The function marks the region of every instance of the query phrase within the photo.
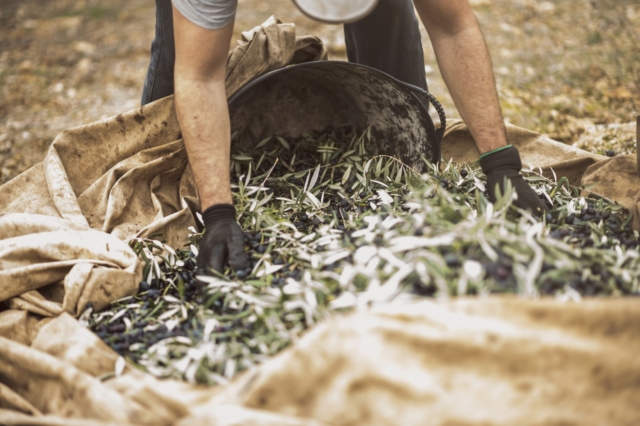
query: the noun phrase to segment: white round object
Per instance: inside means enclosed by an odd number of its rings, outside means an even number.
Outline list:
[[[481,279],[484,274],[484,270],[482,265],[480,262],[473,260],[466,260],[463,264],[463,269],[468,278],[474,281]]]
[[[293,0],[303,13],[313,19],[327,23],[335,24],[355,22],[363,18],[373,11],[377,5],[378,0]]]

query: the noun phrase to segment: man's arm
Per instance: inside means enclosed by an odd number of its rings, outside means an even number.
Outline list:
[[[233,24],[218,30],[205,29],[196,25],[187,19],[174,7],[173,14],[176,56],[175,69],[175,98],[177,115],[198,191],[203,211],[216,204],[231,204],[230,175],[230,127],[225,82],[229,46],[233,30]]]
[[[467,0],[414,0],[414,4],[429,35],[444,79],[458,109],[476,142],[480,154],[505,146],[507,142],[505,129],[498,99],[491,61],[484,39],[474,14]]]
[[[180,127],[200,199],[205,225],[205,233],[201,242],[197,262],[199,273],[206,274],[212,269],[222,273],[226,259],[236,271],[242,270],[248,266],[244,250],[244,236],[236,221],[232,200],[230,184],[230,124],[225,83],[228,52],[234,24],[215,30],[205,29],[196,25],[187,19],[174,6],[173,17],[176,55],[175,68],[175,104]]]
[[[481,155],[480,164],[487,178],[489,200],[495,202],[498,189],[504,194],[506,181],[510,181],[517,195],[515,206],[540,214],[546,210],[546,206],[538,199],[537,195],[519,173],[522,167],[519,154],[516,148],[507,145],[506,131],[500,108],[490,56],[476,18],[467,0],[414,0],[415,5],[429,35],[443,76],[460,114],[467,125]]]

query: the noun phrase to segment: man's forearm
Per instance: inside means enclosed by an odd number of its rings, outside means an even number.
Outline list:
[[[452,37],[439,39],[434,42],[434,47],[443,75],[457,108],[475,140],[480,154],[487,152],[506,145],[506,133],[497,95],[490,59],[482,37],[478,29],[473,27],[464,30]]]
[[[458,4],[449,10],[437,10],[438,6],[434,6],[436,0],[415,0],[416,6],[431,39],[441,72],[458,110],[469,129],[481,154],[506,145],[506,133],[499,103],[489,54],[477,22],[466,0],[446,0],[451,4]]]
[[[199,194],[202,211],[215,204],[232,203],[229,166],[230,158],[230,128],[225,86],[223,81],[214,80],[208,81],[197,81],[181,78],[177,73],[175,82],[176,88],[176,109],[183,137]]]

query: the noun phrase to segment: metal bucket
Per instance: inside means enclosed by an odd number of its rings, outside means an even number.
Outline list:
[[[301,64],[280,69],[266,74],[245,85],[229,99],[229,104],[232,132],[241,131],[243,137],[236,139],[245,149],[272,135],[295,138],[303,133],[351,125],[359,133],[372,126],[371,153],[395,156],[405,163],[421,171],[424,166],[423,157],[434,163],[440,160],[442,139],[446,123],[444,111],[439,103],[432,95],[420,88],[401,82],[386,74],[373,68],[342,61],[321,61]],[[428,111],[429,103],[433,104],[440,116],[441,126],[436,129]]]

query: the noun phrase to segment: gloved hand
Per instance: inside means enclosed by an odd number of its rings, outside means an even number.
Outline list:
[[[244,247],[244,235],[236,220],[236,214],[234,206],[230,204],[220,204],[208,208],[202,214],[205,226],[205,230],[197,258],[198,274],[211,275],[210,269],[223,273],[227,260],[235,271],[247,269],[247,259]]]
[[[517,200],[514,201],[514,205],[524,210],[528,210],[538,215],[542,214],[548,210],[546,206],[542,203],[535,192],[523,178],[520,174],[522,166],[520,157],[517,149],[510,145],[501,149],[495,150],[481,156],[480,161],[481,168],[487,177],[487,188],[490,201],[495,203],[496,199],[496,185],[499,185],[500,191],[504,194],[504,178],[509,179],[517,194]]]

